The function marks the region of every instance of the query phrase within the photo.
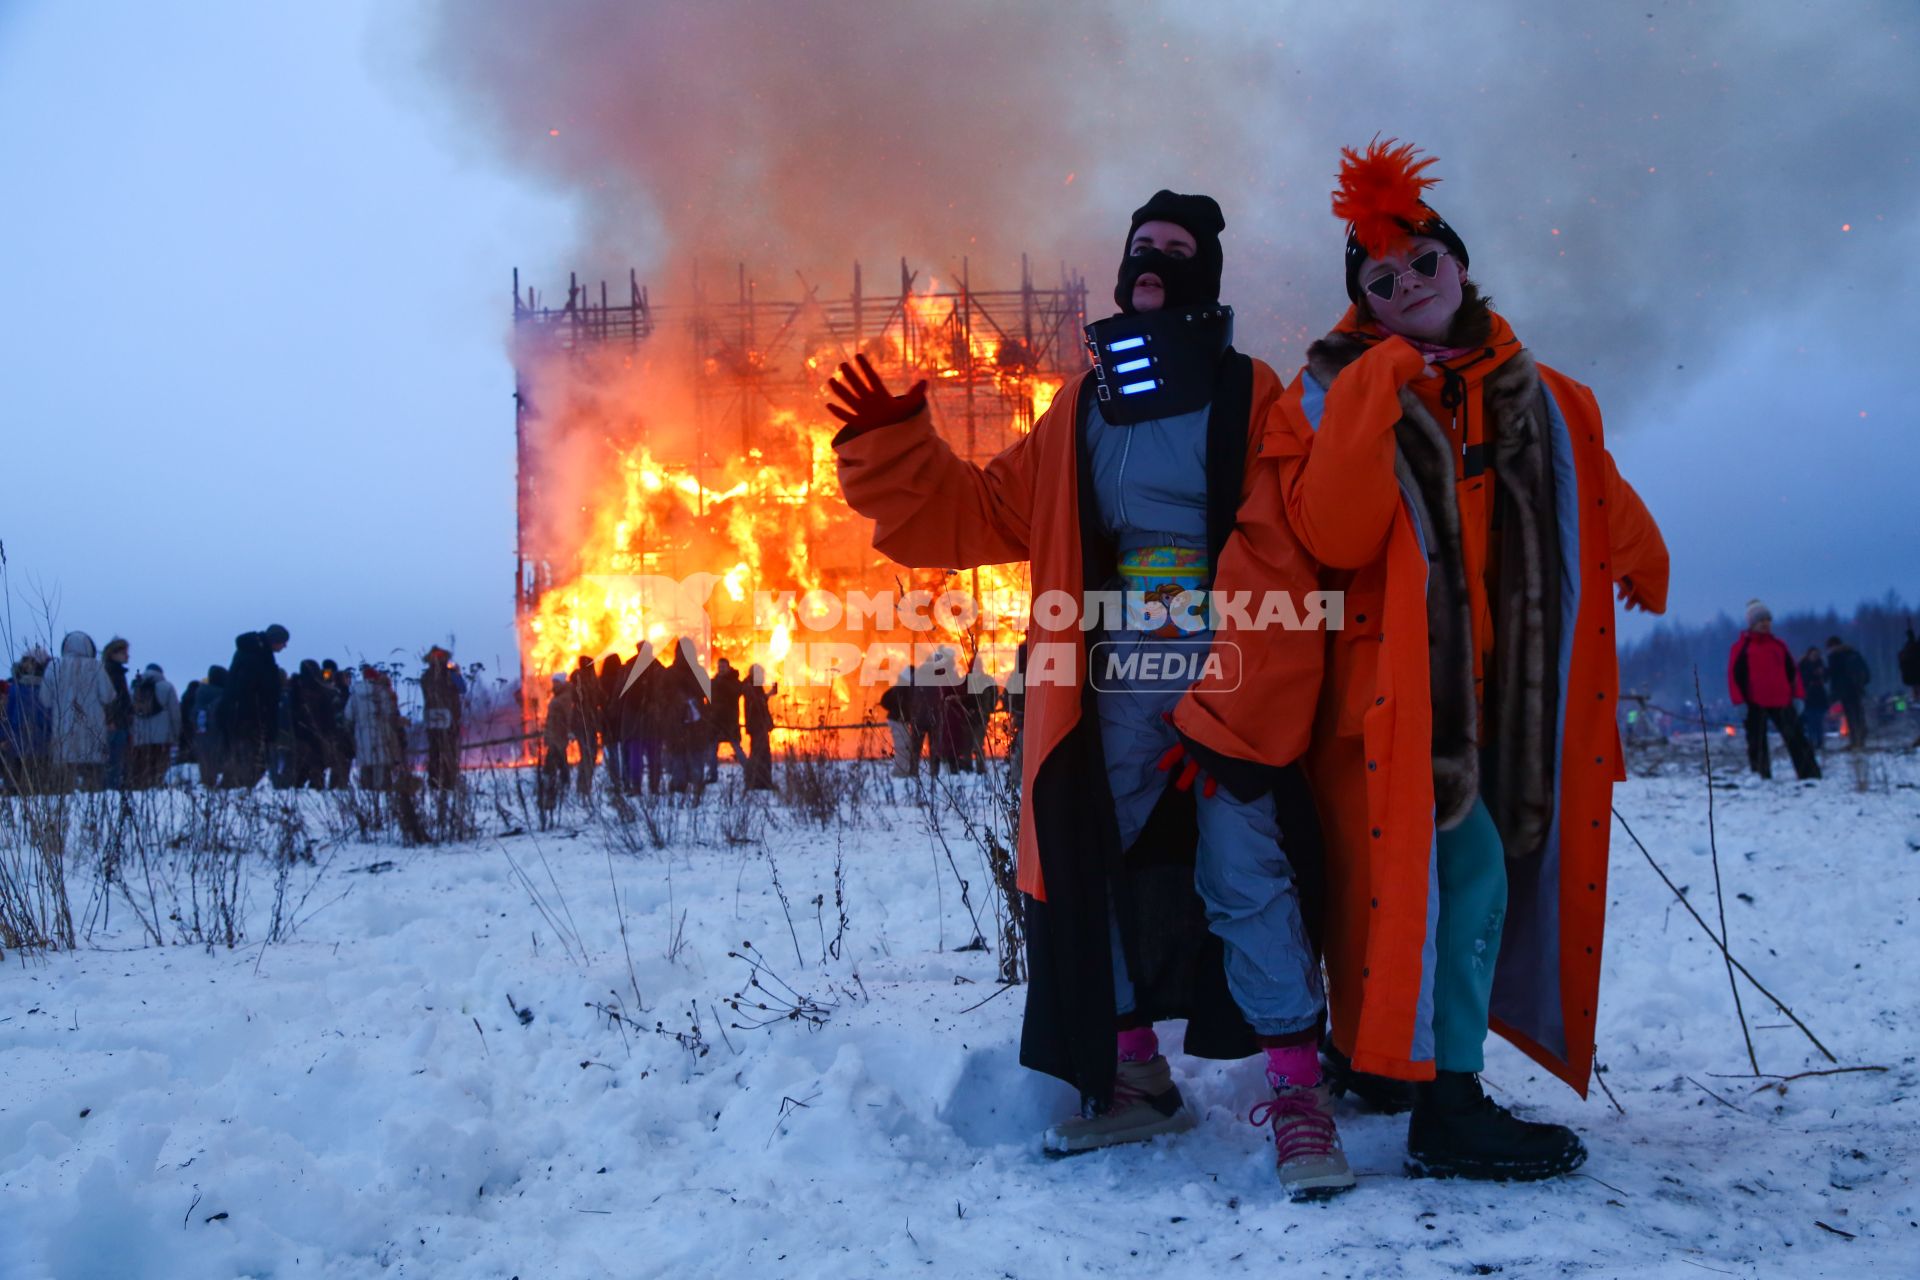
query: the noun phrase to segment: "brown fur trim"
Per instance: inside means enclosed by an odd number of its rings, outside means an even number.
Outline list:
[[[1350,331],[1335,331],[1310,345],[1307,354],[1307,367],[1323,388],[1330,388],[1340,372],[1380,340],[1372,335]]]
[[[1545,391],[1530,356],[1522,350],[1486,377],[1482,390],[1492,467],[1496,475],[1494,549],[1499,571],[1490,603],[1496,635],[1486,691],[1492,750],[1487,791],[1490,810],[1510,858],[1528,858],[1543,850],[1552,822],[1557,751],[1554,736],[1558,712],[1563,568],[1555,490],[1552,431]]]
[[[1403,415],[1395,430],[1399,445],[1395,470],[1419,520],[1429,555],[1428,636],[1432,706],[1432,757],[1437,827],[1443,831],[1457,826],[1468,815],[1479,792],[1479,755],[1470,600],[1467,589],[1452,448],[1445,432],[1409,388],[1399,391]]]
[[[1471,810],[1480,788],[1477,708],[1474,690],[1472,626],[1462,550],[1461,526],[1451,448],[1447,435],[1410,389],[1400,389],[1403,416],[1396,426],[1396,472],[1425,542],[1430,565],[1427,595],[1429,662],[1433,717],[1432,763],[1437,827],[1443,831],[1458,825]],[[1373,344],[1349,333],[1333,333],[1308,349],[1308,368],[1319,383],[1330,388],[1337,374]]]

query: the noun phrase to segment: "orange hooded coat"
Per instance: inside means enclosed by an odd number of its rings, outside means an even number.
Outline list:
[[[1022,794],[1032,798],[1039,768],[1079,721],[1088,645],[1077,619],[1049,617],[1048,593],[1062,593],[1078,605],[1084,590],[1076,426],[1083,374],[1063,387],[1030,433],[980,468],[959,458],[935,432],[929,412],[836,441],[841,488],[850,507],[875,521],[873,546],[903,566],[956,569],[1029,560],[1035,608],[1030,628],[1022,759]],[[1318,693],[1324,644],[1319,629],[1251,628],[1230,621],[1216,631],[1214,644],[1238,643],[1239,660],[1224,667],[1239,678],[1231,688],[1197,684],[1176,708],[1174,723],[1188,738],[1225,756],[1279,767],[1302,757],[1312,729],[1310,709]],[[1264,592],[1284,592],[1305,611],[1318,587],[1318,569],[1288,527],[1277,468],[1260,460],[1261,430],[1283,392],[1275,371],[1257,360],[1253,363],[1252,414],[1238,522],[1214,569],[1214,593],[1251,592],[1250,622],[1258,623],[1258,602]],[[1018,888],[1045,901],[1032,803],[1020,812]]]
[[[1325,830],[1329,902],[1325,927],[1333,1037],[1360,1070],[1406,1079],[1432,1078],[1432,937],[1436,918],[1433,723],[1426,596],[1429,561],[1395,475],[1396,424],[1410,395],[1451,435],[1473,630],[1476,692],[1492,645],[1485,579],[1492,471],[1467,477],[1461,449],[1483,443],[1482,381],[1522,349],[1506,322],[1497,316],[1484,348],[1451,362],[1466,391],[1458,407],[1442,406],[1442,380],[1411,345],[1393,336],[1375,344],[1324,387],[1303,370],[1266,426],[1264,454],[1278,465],[1286,517],[1302,546],[1328,569],[1328,585],[1345,588],[1345,628],[1332,635],[1308,770]],[[1492,1027],[1585,1095],[1592,1060],[1603,934],[1612,784],[1624,775],[1614,712],[1618,683],[1611,586],[1651,613],[1664,611],[1669,559],[1657,526],[1606,450],[1598,407],[1588,388],[1540,365],[1553,430],[1563,570],[1556,812],[1545,851],[1510,865],[1509,910],[1494,987]],[[1350,309],[1337,332],[1372,338]]]

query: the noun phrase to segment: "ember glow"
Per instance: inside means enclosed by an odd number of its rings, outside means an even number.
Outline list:
[[[580,656],[631,655],[643,639],[664,655],[681,636],[691,638],[709,670],[724,656],[743,672],[757,663],[784,686],[774,714],[784,727],[851,726],[869,718],[877,693],[871,678],[812,657],[820,642],[849,642],[869,654],[882,645],[897,669],[917,647],[945,643],[1001,678],[1010,670],[1029,589],[1024,564],[955,572],[898,567],[871,550],[871,525],[848,511],[839,492],[831,441],[840,424],[825,411],[828,378],[856,350],[866,354],[897,392],[928,379],[936,427],[959,454],[984,462],[1030,429],[1079,360],[1085,285],[984,292],[931,279],[921,286],[903,266],[900,291],[890,297],[773,303],[758,300],[743,275],[738,302],[655,308],[635,284],[629,306],[609,306],[576,289],[573,308],[544,308],[529,291],[516,309],[521,477],[518,627],[528,714],[538,718],[551,675],[572,670]],[[946,622],[932,633],[880,627],[870,618],[801,617],[808,593],[953,591],[994,602],[1000,621]]]

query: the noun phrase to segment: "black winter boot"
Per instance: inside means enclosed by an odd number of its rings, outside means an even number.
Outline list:
[[[1321,1052],[1323,1078],[1335,1098],[1351,1093],[1361,1108],[1383,1114],[1400,1114],[1412,1109],[1415,1104],[1415,1086],[1413,1082],[1399,1080],[1355,1070],[1350,1060],[1329,1042],[1323,1040]]]
[[[1434,1082],[1418,1084],[1408,1135],[1408,1172],[1416,1176],[1455,1177],[1494,1181],[1547,1179],[1574,1171],[1585,1161],[1587,1153],[1578,1136],[1566,1126],[1530,1122],[1517,1118],[1486,1095],[1474,1073],[1439,1071]]]

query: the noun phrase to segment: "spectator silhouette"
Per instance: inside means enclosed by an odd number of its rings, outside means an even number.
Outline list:
[[[61,789],[99,790],[103,784],[108,754],[108,711],[115,701],[115,690],[97,654],[94,641],[85,632],[73,631],[63,639],[60,659],[53,663],[42,687],[42,699],[48,708],[50,720],[50,757],[57,770],[55,784]]]
[[[182,710],[179,695],[158,664],[149,664],[132,683],[132,724],[127,784],[135,788],[148,789],[162,784],[171,762],[174,745],[180,738],[182,729]]]
[[[104,669],[114,690],[115,698],[108,710],[108,756],[106,768],[106,787],[119,790],[126,783],[133,717],[131,692],[127,665],[130,658],[130,643],[122,637],[113,637],[101,652]]]
[[[1845,716],[1849,750],[1861,750],[1865,748],[1870,727],[1865,710],[1866,691],[1870,680],[1870,671],[1863,657],[1851,646],[1843,642],[1839,636],[1830,636],[1827,642],[1826,662],[1829,686],[1835,699],[1841,704]]]
[[[1799,669],[1805,692],[1804,708],[1802,716],[1803,730],[1811,746],[1817,751],[1824,748],[1826,714],[1831,704],[1831,696],[1827,686],[1827,668],[1819,646],[1809,646],[1800,660]]]
[[[0,785],[17,794],[43,791],[50,785],[48,750],[51,728],[49,706],[42,694],[51,656],[37,644],[23,653],[13,666],[4,719],[4,737],[0,739]]]
[[[424,724],[427,747],[427,778],[429,786],[439,789],[453,788],[457,783],[460,771],[463,700],[468,686],[449,650],[435,645],[428,651],[420,681],[424,707]]]
[[[1765,604],[1756,599],[1749,602],[1746,612],[1747,629],[1736,639],[1729,654],[1728,683],[1733,705],[1747,707],[1746,734],[1749,765],[1761,778],[1771,778],[1768,724],[1777,727],[1788,749],[1799,779],[1820,778],[1820,767],[1802,733],[1796,700],[1804,698],[1805,692],[1799,669],[1786,645],[1771,633],[1772,614]]]
[[[226,785],[250,790],[266,772],[286,677],[274,657],[286,648],[290,635],[285,627],[273,623],[261,631],[244,633],[236,638],[234,656],[228,668],[227,685],[220,705],[229,761],[223,775]]]

